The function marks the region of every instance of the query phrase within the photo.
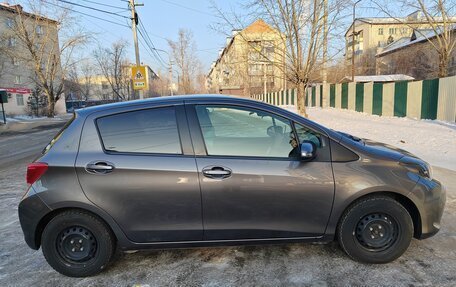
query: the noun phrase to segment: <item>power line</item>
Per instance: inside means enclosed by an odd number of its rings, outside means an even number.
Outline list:
[[[181,4],[166,0],[160,0],[160,1],[176,6],[195,12],[202,14],[207,15],[212,17],[221,18],[221,17],[210,13],[189,7]]]
[[[142,29],[138,29],[139,34],[141,37],[145,42],[148,48],[148,52],[152,57],[156,59],[161,66],[166,67],[166,65],[163,60],[159,57],[159,55],[156,51],[155,47],[151,46],[151,44],[149,43],[141,30]]]
[[[109,20],[92,15],[81,12],[77,10],[72,9],[67,7],[62,6],[49,2],[48,2],[44,0],[40,0],[43,2],[56,7],[70,11],[81,14],[82,15],[96,19],[103,21],[120,26],[128,28],[130,28],[130,27],[124,24],[123,24]]]
[[[110,5],[108,4],[99,3],[94,1],[86,0],[82,0],[82,1],[98,5],[106,7],[110,7],[111,8],[124,10],[128,11],[130,9],[123,7]]]
[[[154,52],[158,57],[162,63],[166,63],[165,62],[157,51],[157,48],[156,50],[155,46],[149,36],[147,31],[144,26],[141,20],[141,18],[139,18],[139,23],[140,27],[144,32],[146,34],[146,38],[148,38],[144,40],[149,43],[151,47]]]
[[[129,17],[115,13],[113,12],[100,9],[89,6],[84,5],[64,0],[57,0],[57,1],[68,4],[81,7],[84,8],[89,9],[100,12],[108,14],[113,15],[124,18],[129,19],[131,18]]]

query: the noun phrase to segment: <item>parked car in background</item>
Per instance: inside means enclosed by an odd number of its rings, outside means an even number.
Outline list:
[[[257,101],[225,96],[196,95],[160,98],[111,104],[77,110],[74,116],[27,169],[28,190],[19,205],[19,217],[27,244],[33,249],[41,248],[48,263],[57,271],[68,276],[88,276],[98,273],[108,265],[116,248],[127,250],[237,244],[252,244],[286,242],[328,242],[337,240],[344,251],[355,260],[368,263],[386,263],[394,260],[405,252],[413,238],[424,239],[438,232],[445,203],[445,189],[433,178],[430,166],[422,160],[403,150],[329,129],[289,111]]]

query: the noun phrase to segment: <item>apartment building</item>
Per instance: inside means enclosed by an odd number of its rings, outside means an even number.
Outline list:
[[[31,95],[36,91],[36,86],[34,80],[35,74],[34,70],[25,59],[29,58],[29,52],[15,34],[16,24],[20,16],[24,20],[34,41],[33,45],[39,45],[44,53],[54,53],[59,50],[58,45],[58,22],[41,16],[24,11],[22,5],[10,5],[6,3],[0,3],[0,90],[6,90],[8,95],[8,102],[4,106],[5,110],[8,115],[26,114],[28,104],[31,99]],[[56,103],[56,113],[65,113],[65,103],[63,98]],[[55,57],[61,57],[56,54]]]
[[[226,39],[226,46],[220,51],[217,59],[212,65],[207,77],[207,87],[210,92],[243,96],[247,96],[267,90],[268,92],[283,89],[285,85],[285,79],[283,71],[285,60],[283,51],[285,50],[284,36],[261,19],[259,19],[244,29],[232,31],[232,36]]]
[[[345,58],[347,66],[351,67],[351,62],[354,48],[355,62],[355,75],[374,75],[377,69],[376,64],[375,55],[380,52],[388,45],[400,39],[407,37],[411,37],[415,29],[426,29],[432,27],[421,12],[418,11],[402,18],[389,18],[385,17],[357,18],[348,29],[345,34],[345,40],[346,44],[345,51]],[[452,21],[456,22],[456,18],[451,18]],[[353,40],[353,31],[355,36]]]
[[[387,46],[380,52],[376,56],[377,74],[394,74],[398,73],[410,75],[418,80],[431,79],[437,78],[439,73],[439,55],[435,47],[438,47],[436,32],[432,29],[416,30],[410,37],[405,37],[401,38]],[[456,49],[453,49],[449,57],[448,70],[448,76],[456,75]],[[451,31],[453,39],[456,37],[456,24]]]

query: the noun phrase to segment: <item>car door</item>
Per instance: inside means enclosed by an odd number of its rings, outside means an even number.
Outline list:
[[[263,109],[258,109],[240,105],[220,104],[193,104],[187,106],[200,181],[202,196],[204,231],[204,240],[287,238],[323,236],[331,211],[334,194],[334,182],[330,159],[329,144],[328,138],[301,125],[295,125],[287,119]],[[314,141],[318,145],[317,158],[308,162],[301,161],[298,143],[304,140]]]
[[[180,105],[140,108],[130,108],[130,110],[110,110],[88,116],[84,126],[76,167],[80,183],[88,199],[111,215],[120,226],[130,240],[141,243],[150,242],[201,240],[203,235],[201,211],[201,198],[197,171],[184,108]]]

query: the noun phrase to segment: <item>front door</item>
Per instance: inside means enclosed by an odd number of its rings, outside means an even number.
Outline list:
[[[111,215],[124,231],[129,239],[135,242],[152,242],[202,240],[203,235],[201,211],[201,197],[197,171],[183,106],[168,106],[136,110],[112,112],[108,110],[107,114],[89,116],[86,121],[76,164],[77,173],[82,187],[88,199]]]
[[[302,125],[296,125],[284,118],[264,110],[258,110],[242,106],[218,105],[197,105],[187,107],[192,128],[192,137],[194,145],[204,145],[205,154],[196,156],[202,195],[204,234],[205,240],[282,238],[309,237],[323,235],[331,211],[334,194],[334,182],[329,153],[328,139],[324,135],[316,133]],[[317,158],[309,162],[300,161],[299,142],[311,139],[318,147]]]

